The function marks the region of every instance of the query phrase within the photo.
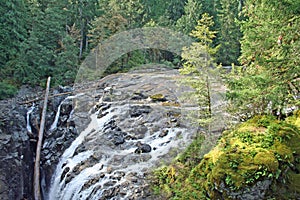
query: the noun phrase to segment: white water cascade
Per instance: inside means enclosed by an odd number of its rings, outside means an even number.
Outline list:
[[[35,108],[35,104],[33,104],[27,112],[26,117],[26,128],[29,133],[32,133],[32,129],[30,123],[30,116],[33,111]]]
[[[66,102],[68,100],[73,99],[83,94],[79,94],[74,96],[69,96],[62,101],[59,105],[57,109],[57,110],[53,123],[52,123],[50,128],[49,131],[52,131],[56,129],[57,127],[57,126],[59,119],[60,115],[61,107],[65,101]]]
[[[141,137],[133,139],[129,137],[124,144],[119,145],[115,145],[107,141],[108,135],[107,128],[107,124],[113,121],[117,121],[129,113],[131,105],[114,105],[106,111],[106,115],[97,119],[98,112],[91,115],[91,121],[87,128],[84,130],[64,153],[57,166],[50,190],[48,200],[89,199],[107,199],[107,193],[117,190],[123,193],[116,197],[112,197],[109,199],[127,199],[132,196],[134,192],[139,186],[134,184],[135,180],[131,176],[136,173],[138,177],[143,177],[145,172],[152,167],[158,165],[166,159],[173,149],[180,149],[184,143],[189,141],[193,131],[180,127],[169,127],[163,130],[168,134],[161,136],[161,130],[157,130],[151,133],[148,131]],[[137,148],[136,143],[149,144],[152,148],[151,152],[139,154],[135,153]],[[142,123],[146,124],[147,116],[141,116],[133,119],[132,126],[138,129],[138,124]],[[119,121],[120,127],[123,122]],[[77,151],[84,146],[83,150]]]
[[[51,180],[51,184],[48,194],[48,200],[100,200],[109,199],[114,200],[147,199],[149,194],[150,187],[147,179],[154,168],[168,163],[178,155],[193,139],[198,129],[187,119],[186,114],[197,107],[187,101],[179,105],[176,92],[180,94],[183,89],[177,89],[175,82],[177,73],[152,72],[146,73],[130,74],[126,76],[120,75],[112,76],[110,80],[106,80],[108,86],[114,85],[112,92],[107,94],[106,98],[101,97],[97,105],[90,109],[88,100],[84,96],[79,103],[75,103],[78,107],[73,114],[79,122],[74,121],[76,126],[84,124],[82,116],[90,116],[89,125],[79,126],[80,130],[83,130],[61,156]],[[151,100],[151,95],[164,94],[166,98],[159,100]],[[98,91],[86,96],[91,97],[98,94],[103,94],[104,87]],[[87,111],[98,110],[92,112]]]

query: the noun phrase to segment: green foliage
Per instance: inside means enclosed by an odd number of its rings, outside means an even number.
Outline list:
[[[295,124],[299,117],[297,111],[295,115],[283,121],[276,120],[273,116],[258,116],[238,126],[232,130],[224,132],[216,147],[203,157],[199,157],[202,145],[201,140],[195,140],[187,150],[181,155],[168,167],[166,166],[156,171],[156,175],[159,175],[156,184],[156,191],[160,191],[165,196],[170,199],[231,199],[231,194],[240,194],[247,193],[258,181],[271,180],[273,184],[266,190],[266,198],[285,199],[293,199],[298,196],[300,192],[297,186],[299,186],[299,178],[297,171],[300,167],[300,129],[296,128]]]
[[[256,114],[276,114],[285,115],[285,109],[290,107],[297,106],[299,101],[298,97],[300,89],[299,80],[300,63],[299,56],[300,37],[299,32],[300,19],[299,14],[295,9],[299,3],[293,3],[289,1],[268,1],[264,0],[260,1],[248,0],[243,13],[245,19],[240,26],[244,36],[241,43],[242,54],[240,58],[240,62],[243,66],[243,70],[239,71],[234,71],[228,78],[228,85],[231,90],[228,94],[228,98],[232,101],[232,106],[237,113],[248,113],[250,118]],[[281,12],[274,12],[279,10]]]
[[[201,123],[206,123],[206,120],[211,117],[210,89],[209,73],[213,70],[209,67],[213,64],[213,60],[212,56],[217,52],[217,48],[212,47],[212,43],[216,32],[209,29],[214,25],[212,17],[205,13],[199,21],[197,25],[190,35],[196,38],[197,42],[195,42],[189,47],[184,48],[182,54],[182,58],[184,61],[183,68],[180,69],[180,73],[184,75],[188,75],[180,82],[189,86],[195,90],[190,93],[196,100],[200,108],[200,111],[197,115],[198,121]]]
[[[1,41],[0,48],[2,53],[0,56],[0,80],[12,80],[13,85],[29,84],[34,85],[44,84],[46,78],[49,76],[53,77],[54,84],[67,84],[73,81],[80,63],[90,51],[93,48],[100,42],[121,31],[139,27],[150,26],[163,26],[176,29],[184,32],[189,33],[196,24],[201,14],[206,11],[216,17],[218,1],[214,1],[176,0],[172,1],[152,0],[141,0],[137,1],[127,0],[118,1],[114,0],[83,0],[79,1],[71,0],[64,0],[26,1],[22,0],[20,1],[2,1],[0,7]],[[172,52],[168,52],[158,49],[147,49],[125,55],[108,69],[109,73],[127,70],[149,62],[159,62],[178,67],[181,66],[180,58],[175,56]],[[214,18],[218,25],[217,18]]]
[[[199,2],[195,0],[188,0],[184,8],[184,14],[177,20],[176,25],[177,30],[181,31],[186,34],[192,33],[191,32],[197,24],[198,20],[199,20],[202,13],[201,11],[202,9],[200,2]]]
[[[29,26],[28,20],[30,20],[30,16],[27,9],[25,2],[22,0],[19,1],[1,1],[0,4],[0,52],[1,52],[0,57],[0,80],[6,79],[6,78],[10,79],[13,75],[13,70],[12,66],[8,65],[7,66],[7,62],[14,60],[18,55],[21,49],[21,45],[23,41],[27,39],[27,30]]]
[[[11,97],[17,93],[17,88],[14,86],[8,83],[4,82],[0,82],[0,100]]]
[[[220,46],[216,56],[217,62],[221,63],[224,65],[238,64],[238,59],[240,55],[240,42],[241,36],[240,28],[237,22],[239,15],[239,11],[240,13],[239,7],[240,1],[224,0],[220,0],[220,9],[218,9],[218,19],[219,25],[218,42]]]
[[[173,163],[169,166],[163,166],[153,172],[155,177],[153,181],[153,188],[157,195],[161,195],[160,199],[161,198],[176,199],[188,199],[186,195],[183,192],[186,185],[186,179],[189,175],[191,171],[200,161],[199,155],[204,138],[204,135],[199,134],[187,149],[175,159]]]

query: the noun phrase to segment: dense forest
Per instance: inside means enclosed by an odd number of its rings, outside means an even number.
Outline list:
[[[4,98],[13,95],[22,84],[39,85],[44,85],[48,76],[52,76],[54,85],[73,83],[80,64],[93,48],[100,42],[119,32],[136,28],[162,26],[189,35],[195,28],[203,13],[207,13],[212,17],[213,23],[210,28],[214,35],[208,48],[214,48],[214,62],[223,65],[229,65],[242,66],[242,70],[233,72],[228,79],[229,86],[232,90],[228,97],[234,99],[237,107],[241,112],[240,105],[251,102],[257,105],[252,114],[264,112],[264,108],[271,107],[271,112],[295,103],[295,98],[299,92],[299,11],[300,4],[296,1],[280,1],[268,2],[264,1],[222,0],[212,0],[162,1],[124,0],[120,1],[108,0],[86,0],[74,1],[70,0],[58,1],[20,0],[22,1],[1,1],[1,50],[0,97]],[[113,73],[149,62],[167,62],[177,66],[182,66],[181,60],[171,53],[155,49],[145,49],[143,53],[136,51],[124,55],[110,66],[107,73]],[[268,104],[272,99],[272,105]]]
[[[53,0],[49,1],[29,0],[19,1],[1,1],[1,65],[0,90],[1,98],[13,95],[21,84],[44,85],[48,76],[52,76],[56,84],[69,84],[73,82],[80,64],[94,47],[100,42],[119,32],[136,28],[160,26],[184,33],[188,35],[194,28],[203,13],[209,13],[213,18],[215,25],[211,28],[217,32],[217,36],[213,42],[213,46],[221,45],[216,55],[216,62],[226,65],[237,64],[240,53],[240,43],[241,33],[237,21],[240,17],[243,0],[233,2],[224,0],[210,1],[189,0],[185,1],[135,0],[137,1],[127,0],[118,1],[110,0],[73,0]],[[145,49],[141,57],[140,51],[130,52],[130,58],[124,63],[116,61],[110,68],[108,73],[119,71],[120,65],[130,68],[150,61],[159,62],[168,61],[177,65],[179,61],[172,54],[158,49],[159,53],[152,49]]]

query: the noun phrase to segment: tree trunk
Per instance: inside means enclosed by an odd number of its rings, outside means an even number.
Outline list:
[[[34,199],[37,200],[41,200],[42,198],[41,194],[40,181],[40,157],[42,145],[43,137],[43,133],[44,129],[46,112],[48,99],[49,93],[50,83],[51,77],[48,77],[45,95],[44,103],[43,108],[40,125],[38,139],[36,152],[36,156],[34,170],[34,181],[33,185],[34,189]]]

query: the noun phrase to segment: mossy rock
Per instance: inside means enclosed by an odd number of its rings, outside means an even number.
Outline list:
[[[274,173],[278,170],[279,164],[279,163],[273,152],[269,151],[261,151],[256,154],[253,160],[255,165],[261,166],[265,166],[268,170],[269,171]]]
[[[218,143],[210,152],[203,156],[202,160],[192,168],[189,168],[189,173],[185,172],[185,176],[189,174],[186,179],[177,172],[173,183],[168,185],[175,199],[244,199],[248,197],[254,199],[293,199],[300,198],[300,178],[299,174],[300,168],[300,131],[297,125],[300,116],[300,112],[295,112],[295,116],[286,119],[286,121],[280,121],[272,116],[258,116],[238,126],[233,130],[224,132]],[[180,163],[182,167],[185,163]]]
[[[155,94],[150,96],[150,99],[155,102],[158,101],[162,101],[160,102],[166,101],[166,99],[164,95],[159,93],[160,94]]]
[[[286,120],[287,122],[296,126],[300,129],[300,110],[297,110],[296,112],[295,110],[293,116],[287,118]]]

